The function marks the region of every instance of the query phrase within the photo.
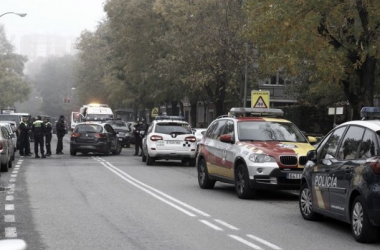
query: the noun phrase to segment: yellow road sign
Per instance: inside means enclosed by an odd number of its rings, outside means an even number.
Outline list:
[[[251,107],[254,108],[269,108],[270,106],[270,91],[261,91],[253,90],[251,93]]]
[[[157,108],[153,108],[151,114],[152,117],[154,117],[158,116],[159,112],[159,109]]]

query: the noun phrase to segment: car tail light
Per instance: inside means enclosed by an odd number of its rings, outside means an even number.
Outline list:
[[[185,141],[192,142],[196,142],[196,137],[192,136],[188,136],[190,137],[187,137],[186,136]]]
[[[163,140],[162,136],[154,135],[153,134],[150,138],[151,141],[154,141]]]
[[[72,132],[71,137],[75,138],[80,137],[80,133],[79,133],[75,132],[77,133],[73,133]]]
[[[3,150],[3,144],[0,140],[0,150]]]
[[[367,159],[366,161],[373,170],[375,174],[380,175],[380,157],[375,157],[373,158]]]
[[[97,138],[106,138],[106,134],[102,133],[96,133],[95,136]]]

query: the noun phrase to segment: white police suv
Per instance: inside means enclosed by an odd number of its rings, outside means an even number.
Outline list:
[[[157,116],[155,120],[151,124],[148,129],[147,134],[144,138],[142,144],[143,149],[142,156],[142,161],[151,166],[156,160],[180,160],[184,163],[189,163],[190,166],[195,166],[196,162],[196,154],[197,144],[196,137],[193,135],[190,124],[185,121],[183,117],[175,116]]]
[[[358,242],[368,242],[379,240],[380,236],[380,108],[364,107],[361,113],[363,120],[346,122],[336,127],[325,137],[316,150],[309,151],[307,155],[308,161],[303,172],[299,202],[300,212],[305,220],[315,220],[324,215],[349,223],[354,237]]]

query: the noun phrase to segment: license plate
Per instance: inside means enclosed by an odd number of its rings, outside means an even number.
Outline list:
[[[163,146],[164,146],[164,141],[161,140],[156,142],[156,146],[160,147]]]
[[[173,145],[177,145],[181,144],[181,141],[166,141],[167,144]]]
[[[120,138],[119,137],[119,141],[122,141],[124,139]]]
[[[302,174],[300,173],[287,173],[286,178],[289,179],[300,179],[302,178]]]

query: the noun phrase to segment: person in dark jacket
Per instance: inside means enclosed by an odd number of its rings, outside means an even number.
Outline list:
[[[138,156],[138,155],[142,156],[139,153],[139,149],[141,149],[141,153],[142,153],[142,139],[143,139],[146,128],[144,119],[142,119],[142,121],[136,123],[138,124],[134,125],[133,131],[135,139],[135,152],[134,156]]]
[[[34,136],[34,144],[35,158],[47,158],[46,157],[44,153],[44,141],[45,129],[45,125],[41,119],[41,116],[38,116],[32,125],[32,129]],[[40,149],[41,157],[39,156],[38,151],[38,147],[40,147]]]
[[[28,118],[27,117],[23,117],[23,119],[19,126],[20,144],[19,153],[20,151],[20,156],[30,156],[31,154],[30,152],[29,135],[31,129],[28,122]]]
[[[51,149],[52,131],[52,123],[51,125],[49,117],[45,117],[44,119],[45,129],[45,138],[46,152],[46,156],[51,156]]]
[[[65,116],[61,115],[58,120],[56,126],[56,130],[58,141],[57,143],[56,154],[64,154],[63,151],[63,138],[66,133],[66,128],[65,124],[64,117]]]

